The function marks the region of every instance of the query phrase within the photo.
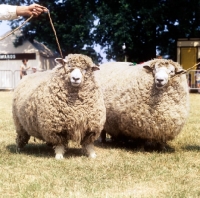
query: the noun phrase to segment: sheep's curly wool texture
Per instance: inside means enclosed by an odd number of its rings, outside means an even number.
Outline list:
[[[180,72],[178,71],[182,70],[182,68],[179,63],[173,61],[169,59],[170,60],[166,59],[154,59],[150,61],[149,62],[149,67],[153,69],[155,65],[155,63],[157,67],[161,67],[165,66],[163,67],[168,67],[169,65],[173,65],[175,69],[175,72]]]
[[[13,117],[16,128],[17,136],[17,142],[19,147],[23,147],[28,141],[30,136],[32,136],[54,145],[63,144],[67,144],[68,140],[75,141],[83,145],[94,142],[99,136],[105,122],[106,112],[103,96],[98,83],[95,79],[92,69],[93,63],[89,57],[78,54],[70,54],[68,57],[68,64],[66,64],[66,74],[63,67],[59,66],[51,71],[42,72],[29,75],[23,78],[17,87],[14,92],[13,105]],[[74,67],[88,70],[84,76],[84,81],[81,87],[71,87],[69,80],[69,73]]]
[[[104,128],[106,132],[114,137],[124,135],[131,138],[140,138],[158,142],[164,143],[175,138],[180,132],[187,119],[189,110],[189,96],[186,75],[184,74],[175,77],[169,80],[168,84],[162,89],[157,89],[154,83],[154,78],[152,73],[147,71],[141,66],[126,66],[119,63],[108,63],[100,66],[101,70],[100,69],[99,77],[103,90],[106,107],[106,122]],[[162,65],[164,64],[168,65],[169,63],[175,66],[176,71],[182,67],[177,63],[171,61],[157,60],[150,61],[151,68],[156,62]]]
[[[85,69],[89,67],[92,67],[94,64],[91,59],[92,58],[90,58],[85,55],[79,55],[73,54],[69,54],[67,57],[68,62],[71,67],[75,67]]]

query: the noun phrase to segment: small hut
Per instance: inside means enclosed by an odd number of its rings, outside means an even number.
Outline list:
[[[40,71],[52,69],[55,65],[55,63],[54,59],[60,56],[48,48],[43,44],[38,42],[39,41],[34,40],[33,43],[29,42],[28,40],[23,42],[22,46],[15,47],[13,43],[15,42],[16,36],[20,36],[21,32],[22,31],[16,31],[15,33],[11,35],[0,41],[0,89],[13,88],[17,85],[20,79],[19,75],[20,71],[20,66],[22,63],[22,59],[28,59],[28,64],[31,68],[33,67]],[[2,36],[3,37],[9,33],[9,32]],[[28,73],[32,72],[30,68],[30,70]]]

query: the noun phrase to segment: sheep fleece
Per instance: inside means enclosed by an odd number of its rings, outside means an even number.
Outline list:
[[[55,145],[67,143],[69,139],[82,144],[93,142],[94,140],[98,138],[105,122],[106,111],[103,99],[103,96],[98,84],[95,80],[95,76],[93,75],[85,79],[83,86],[78,90],[68,87],[68,81],[64,79],[68,79],[68,74],[65,74],[64,69],[62,68],[55,70],[32,74],[23,78],[14,92],[13,107],[13,115],[16,131],[18,134],[18,138],[26,138],[26,135],[35,137],[44,141]]]
[[[163,142],[174,139],[180,132],[188,116],[189,108],[189,96],[186,75],[181,75],[169,80],[168,85],[161,90],[155,88],[153,75],[151,72],[147,72],[142,66],[129,66],[118,63],[108,63],[100,66],[101,70],[100,69],[99,77],[103,90],[106,107],[106,121],[104,129],[105,129],[107,133],[115,137],[119,135],[125,135],[132,138],[142,138],[154,141]]]

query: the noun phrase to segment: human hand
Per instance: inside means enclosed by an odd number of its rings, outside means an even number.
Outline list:
[[[34,15],[36,17],[40,15],[40,14],[44,12],[48,12],[48,9],[47,8],[42,6],[38,4],[31,4],[33,5],[25,6],[17,6],[16,12],[17,16],[29,16]]]

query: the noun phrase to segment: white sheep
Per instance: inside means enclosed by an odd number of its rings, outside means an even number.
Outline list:
[[[129,139],[137,140],[138,139],[146,141],[163,148],[165,147],[167,141],[172,140],[179,134],[185,123],[188,116],[189,108],[189,97],[187,81],[185,72],[179,64],[172,61],[173,60],[159,59],[155,59],[142,64],[143,65],[130,66],[115,62],[107,63],[100,65],[99,79],[103,90],[106,107],[106,121],[102,135],[103,141],[105,137],[105,132],[116,138],[126,137]]]
[[[95,66],[91,59],[85,55],[75,54],[70,54],[64,59],[56,58],[57,62],[64,61],[65,65],[65,70],[61,63],[54,70],[30,75],[23,78],[17,87],[14,92],[13,105],[13,117],[16,128],[17,138],[16,137],[17,149],[18,151],[28,143],[30,136],[37,138],[44,141],[48,144],[53,145],[57,159],[62,159],[68,142],[70,140],[80,143],[88,156],[92,158],[97,157],[93,148],[93,143],[99,136],[105,122],[105,105],[103,100],[103,96],[98,83],[95,78],[94,71],[99,68]]]

